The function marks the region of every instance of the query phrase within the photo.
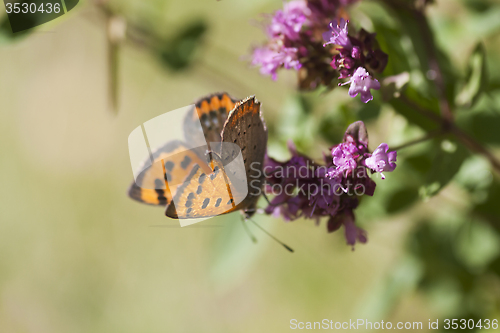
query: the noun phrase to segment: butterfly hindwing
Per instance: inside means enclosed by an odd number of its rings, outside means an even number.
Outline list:
[[[131,185],[128,193],[131,198],[140,202],[153,205],[167,205],[170,201],[178,186],[182,184],[194,166],[204,162],[195,152],[188,150],[182,142],[178,141],[171,141],[153,153],[152,156],[153,163],[149,162],[150,166],[145,168],[137,177],[137,178]]]
[[[177,219],[198,218],[209,217],[231,212],[238,209],[233,197],[229,183],[219,156],[214,153],[208,153],[209,160],[210,171],[208,172],[198,165],[194,166],[192,170],[182,185],[178,187],[172,202],[167,207],[166,212],[166,216]]]

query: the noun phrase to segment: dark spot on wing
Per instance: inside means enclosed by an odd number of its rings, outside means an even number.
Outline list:
[[[160,179],[155,179],[155,189],[161,189],[165,188],[165,182]]]
[[[223,198],[218,198],[216,202],[215,207],[219,207],[221,203],[222,199]]]
[[[183,168],[184,170],[188,167],[192,160],[189,156],[186,155],[181,163],[182,170]]]
[[[232,197],[227,203],[227,205],[232,204],[233,204],[234,200]]]
[[[190,192],[187,198],[187,200],[193,200],[195,197],[194,193],[191,192],[191,194]]]
[[[160,204],[165,204],[167,203],[167,199],[166,199],[164,190],[160,189],[156,189],[155,192],[157,193],[158,197],[157,197]]]
[[[210,179],[213,180],[215,179],[219,171],[219,167],[217,166],[215,166],[215,167],[212,174],[210,175]]]
[[[206,174],[204,173],[200,175],[199,180],[198,179],[199,184],[202,184],[206,178]]]
[[[201,194],[202,190],[202,186],[199,185],[196,192],[198,195]]]
[[[213,110],[209,112],[211,120],[214,125],[218,125],[218,120],[216,111]]]
[[[203,204],[201,208],[204,209],[207,207],[210,201],[210,198],[206,198],[205,200],[204,198]]]
[[[187,212],[186,210],[186,215],[190,215],[192,211],[192,208],[188,208]]]
[[[200,120],[201,124],[208,128],[210,127],[210,121],[208,115],[205,113],[201,115]]]
[[[165,164],[165,169],[168,171],[172,171],[173,168],[175,164],[173,164],[175,163],[171,161],[167,161]]]

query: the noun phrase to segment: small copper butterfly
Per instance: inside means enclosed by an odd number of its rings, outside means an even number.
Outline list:
[[[152,154],[153,164],[142,171],[131,185],[128,194],[133,199],[146,204],[166,206],[166,216],[177,219],[183,219],[209,217],[241,210],[249,217],[254,214],[260,193],[254,189],[261,189],[264,181],[262,169],[267,143],[267,129],[260,110],[260,104],[253,95],[239,102],[225,93],[220,93],[201,98],[184,118],[183,129],[186,142],[197,136],[203,136],[209,146],[198,149],[187,149],[187,143],[177,140],[169,142]],[[232,186],[236,178],[228,176],[229,170],[228,165],[240,152],[244,167],[245,189]],[[239,150],[225,148],[233,146]]]

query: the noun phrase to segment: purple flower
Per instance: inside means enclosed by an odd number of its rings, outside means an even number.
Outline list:
[[[311,13],[311,12],[307,5],[306,1],[302,0],[295,0],[284,4],[283,10],[277,10],[271,20],[271,22],[267,29],[267,32],[270,38],[278,38],[282,35],[290,40],[294,41],[300,38],[299,32],[301,31],[303,24],[307,22],[307,18]]]
[[[351,142],[342,143],[334,147],[332,150],[333,164],[337,167],[329,172],[329,177],[334,178],[340,177],[345,171],[346,175],[357,167],[357,163],[356,159],[359,157],[358,150],[355,144]]]
[[[354,246],[357,241],[361,243],[367,243],[367,238],[366,231],[356,226],[354,214],[352,210],[347,210],[342,214],[331,217],[327,223],[328,232],[332,232],[338,230],[343,224],[344,228],[345,237],[348,245],[351,245],[354,251]]]
[[[371,156],[365,159],[365,165],[369,168],[377,172],[381,173],[382,179],[386,179],[382,172],[392,172],[396,168],[396,164],[397,152],[395,151],[388,152],[389,146],[385,143],[381,143],[375,150]]]
[[[352,97],[356,97],[359,92],[362,103],[366,103],[374,98],[369,89],[373,89],[377,90],[380,89],[380,84],[377,79],[372,78],[365,68],[361,67],[358,67],[349,81],[338,85],[344,85],[350,83],[349,94]]]
[[[322,34],[325,41],[328,41],[323,45],[334,44],[350,49],[352,45],[348,36],[348,29],[347,25],[349,21],[341,18],[339,23],[335,20],[330,23],[330,30]]]
[[[273,45],[276,50],[269,47],[263,47],[254,49],[252,64],[253,66],[261,65],[260,71],[262,75],[271,75],[272,79],[275,80],[277,79],[277,70],[282,66],[287,69],[293,68],[298,69],[302,66],[298,60],[298,49],[296,48],[279,47],[278,43]]]

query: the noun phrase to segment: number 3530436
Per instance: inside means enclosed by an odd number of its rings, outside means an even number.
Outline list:
[[[484,330],[493,329],[498,329],[498,319],[492,319],[494,320],[486,319],[480,320],[468,319],[469,320],[463,319],[444,319],[444,329],[450,329],[454,330],[461,329],[459,330],[468,329],[470,330],[475,329],[486,329]]]
[[[29,29],[53,20],[63,15],[70,10],[75,7],[79,0],[24,0],[20,1],[10,0],[4,0],[5,8],[12,31],[14,33]]]

